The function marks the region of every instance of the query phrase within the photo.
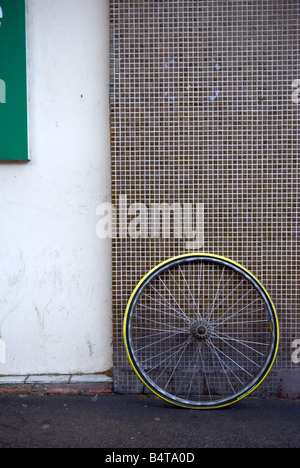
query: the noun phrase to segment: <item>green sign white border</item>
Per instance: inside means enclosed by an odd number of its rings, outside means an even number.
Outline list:
[[[25,162],[30,161],[29,113],[28,89],[28,77],[27,56],[28,52],[27,41],[27,15],[26,0],[0,0],[0,41],[1,39],[1,28],[7,41],[3,43],[5,48],[1,49],[1,44],[0,45],[0,83],[0,95],[2,85],[2,103],[0,103],[0,163],[11,162]],[[9,28],[2,30],[5,23],[5,11],[7,11]],[[8,102],[9,90],[9,82],[10,84],[11,98]],[[7,106],[1,116],[1,106]],[[7,68],[4,64],[1,70],[1,62],[9,64]],[[3,59],[4,56],[7,60]]]

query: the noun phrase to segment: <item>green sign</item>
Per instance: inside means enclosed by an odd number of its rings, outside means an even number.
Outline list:
[[[26,53],[25,9],[25,0],[0,0],[0,160],[29,160],[28,147],[27,106]]]

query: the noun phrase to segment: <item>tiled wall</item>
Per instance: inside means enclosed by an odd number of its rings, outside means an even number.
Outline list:
[[[277,361],[262,391],[267,395],[276,394],[276,371],[296,367],[291,358],[293,340],[300,337],[299,284],[299,111],[297,81],[300,77],[300,43],[299,39],[300,5],[298,0],[234,0],[230,1],[208,0],[111,0],[111,88],[112,196],[118,217],[113,248],[114,365],[115,371],[115,390],[122,392],[142,391],[142,387],[131,370],[123,347],[122,324],[126,304],[135,285],[150,268],[169,257],[194,250],[214,253],[231,258],[247,267],[262,281],[276,305],[281,329],[281,341]],[[180,218],[183,226],[181,239],[172,223],[174,210],[171,214],[171,227],[169,232],[153,230],[151,214],[154,203],[184,208],[189,203],[194,226]]]

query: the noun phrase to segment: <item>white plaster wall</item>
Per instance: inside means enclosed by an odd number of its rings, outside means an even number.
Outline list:
[[[6,350],[6,362],[0,365],[0,374],[7,375],[54,373],[103,372],[112,366],[111,333],[111,261],[109,241],[99,240],[96,235],[96,207],[101,202],[109,200],[110,186],[109,109],[109,0],[27,0],[27,37],[30,147],[31,163],[0,163],[0,337],[3,361],[3,342]]]

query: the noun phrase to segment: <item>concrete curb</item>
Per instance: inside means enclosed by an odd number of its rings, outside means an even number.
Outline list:
[[[82,395],[94,395],[108,393],[112,392],[113,383],[111,378],[103,374],[87,374],[83,375],[48,375],[36,376],[32,375],[24,376],[4,376],[0,377],[0,395],[9,393],[13,394],[43,394]]]

